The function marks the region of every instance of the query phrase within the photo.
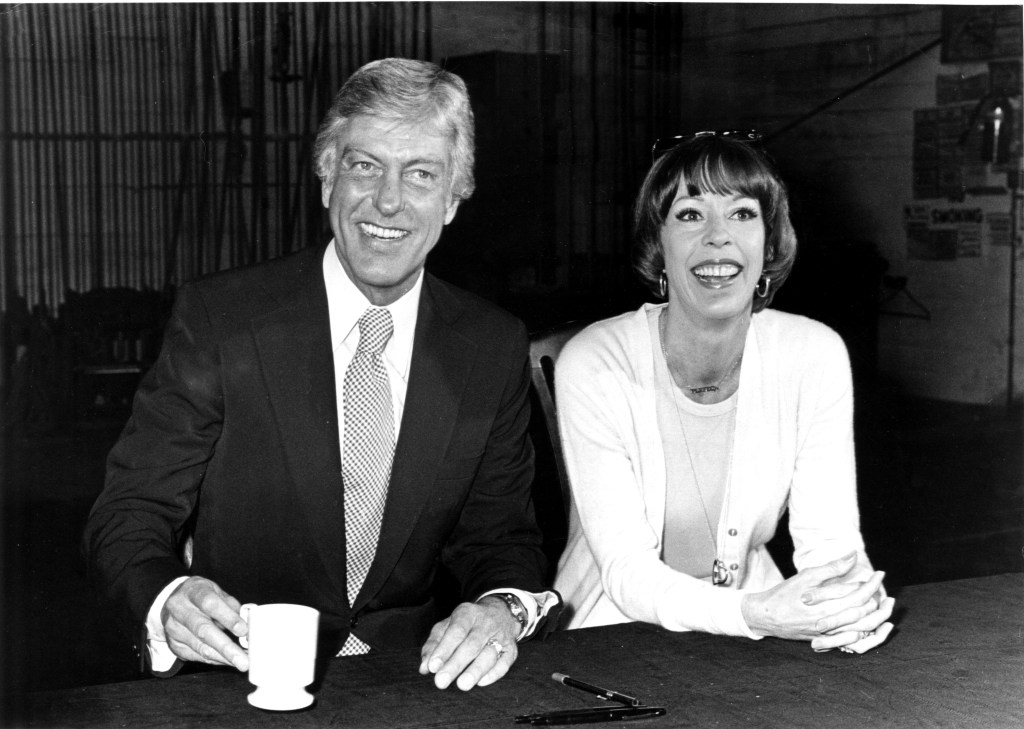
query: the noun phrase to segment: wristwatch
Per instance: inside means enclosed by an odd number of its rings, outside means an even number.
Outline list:
[[[504,601],[514,619],[519,623],[521,634],[527,626],[528,618],[526,610],[519,598],[510,593],[494,593],[492,596],[500,599]]]

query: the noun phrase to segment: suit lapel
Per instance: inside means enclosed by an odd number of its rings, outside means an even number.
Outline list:
[[[278,428],[297,501],[304,512],[311,529],[311,535],[324,562],[340,604],[344,593],[345,572],[342,485],[333,359],[328,308],[319,255],[308,256],[295,279],[271,282],[271,292],[281,303],[280,307],[252,319],[252,325],[266,380],[270,403]]]
[[[408,542],[417,519],[429,495],[438,466],[447,450],[459,409],[466,380],[477,354],[477,346],[452,326],[461,306],[428,275],[424,282],[417,320],[409,379],[400,433],[396,448],[387,498],[376,556],[353,608],[357,610],[382,588]]]

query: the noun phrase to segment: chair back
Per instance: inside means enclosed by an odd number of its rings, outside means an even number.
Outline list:
[[[565,343],[581,330],[586,324],[577,322],[570,322],[530,335],[530,360],[532,381],[536,396],[542,410],[552,455],[561,491],[562,503],[566,520],[570,512],[571,494],[564,459],[557,418],[555,383],[555,368],[557,360]]]

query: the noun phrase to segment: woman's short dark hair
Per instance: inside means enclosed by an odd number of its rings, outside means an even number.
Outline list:
[[[789,215],[788,194],[771,161],[755,144],[708,133],[682,142],[655,160],[645,178],[638,194],[634,209],[634,268],[644,284],[656,297],[661,298],[660,279],[666,263],[660,235],[681,180],[697,192],[717,194],[738,194],[757,199],[761,207],[765,229],[764,275],[772,278],[767,297],[754,296],[753,311],[757,312],[768,306],[794,266],[797,250],[797,240]]]

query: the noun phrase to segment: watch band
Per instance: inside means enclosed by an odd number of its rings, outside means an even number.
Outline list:
[[[521,631],[526,629],[528,618],[525,608],[518,597],[510,593],[495,593],[491,595],[504,601],[514,619],[519,623]]]

